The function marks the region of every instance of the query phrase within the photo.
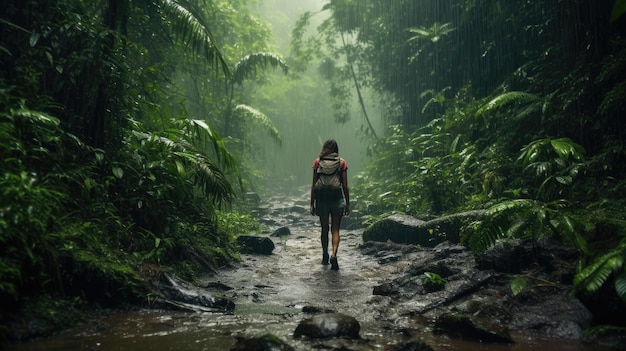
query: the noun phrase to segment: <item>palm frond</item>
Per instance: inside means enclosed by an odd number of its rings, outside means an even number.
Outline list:
[[[220,66],[225,75],[229,75],[229,69],[221,53],[217,47],[211,33],[207,27],[202,24],[196,16],[188,9],[175,0],[158,0],[159,7],[162,9],[171,23],[176,33],[180,34],[183,42],[187,47],[190,47],[193,52],[201,54],[210,62],[215,66]]]
[[[233,71],[232,82],[238,84],[242,84],[244,80],[255,76],[259,69],[264,69],[270,66],[274,68],[281,67],[285,75],[288,71],[288,68],[285,62],[277,55],[270,53],[261,52],[252,54],[246,56],[237,63]]]
[[[438,42],[441,38],[441,37],[446,35],[455,30],[451,22],[442,24],[436,21],[431,27],[427,29],[424,27],[414,27],[407,29],[411,33],[416,35],[408,39],[408,43],[414,41],[424,38],[428,39],[434,43]]]
[[[615,288],[616,292],[621,299],[625,302],[626,302],[626,270],[622,269],[622,272],[616,277],[615,282]]]
[[[460,241],[465,245],[466,245],[474,251],[478,253],[484,252],[495,244],[498,240],[504,236],[504,229],[495,222],[486,220],[475,221],[467,225],[466,230]]]
[[[504,201],[496,204],[487,209],[486,216],[493,217],[504,214],[506,212],[519,212],[523,209],[527,209],[533,206],[536,203],[532,200],[526,199],[513,199],[515,200]]]
[[[622,240],[622,243],[614,249],[597,258],[589,265],[584,268],[575,276],[574,283],[574,288],[579,291],[594,292],[601,288],[608,280],[612,273],[616,273],[620,272],[620,288],[622,288],[622,278],[624,267],[624,261],[626,258],[626,240]]]
[[[556,211],[557,214],[553,220],[552,219],[552,224],[558,233],[567,239],[577,249],[586,254],[589,252],[588,245],[586,238],[582,235],[582,231],[579,230],[580,224],[571,217],[566,215],[559,211]]]
[[[231,170],[235,172],[241,186],[242,182],[241,177],[235,158],[227,151],[224,142],[215,132],[209,124],[201,120],[185,119],[173,121],[175,128],[165,131],[160,134],[138,131],[133,131],[133,135],[139,140],[142,148],[145,143],[156,143],[164,146],[162,166],[173,179],[177,179],[183,182],[187,179],[193,180],[193,185],[202,191],[205,196],[209,197],[219,204],[231,200],[233,192],[232,187],[222,167],[226,170]],[[218,161],[213,161],[205,151],[207,143],[212,144]]]
[[[474,117],[480,117],[486,113],[495,110],[499,109],[511,104],[516,103],[521,103],[523,104],[537,102],[541,100],[537,95],[524,92],[514,91],[501,94],[494,98],[477,110]]]
[[[549,141],[553,149],[561,159],[568,160],[573,159],[577,161],[581,161],[584,160],[584,155],[585,151],[583,147],[573,141],[569,138],[563,137],[565,138],[553,139]]]
[[[281,135],[275,127],[271,119],[261,112],[251,107],[246,105],[240,104],[235,107],[235,111],[247,118],[261,127],[270,134],[270,135],[277,144],[282,145],[282,140]]]
[[[194,184],[200,188],[206,196],[213,198],[218,203],[230,200],[234,191],[221,169],[205,155],[191,150],[182,151],[175,152],[173,153],[185,162],[190,163],[195,171],[194,174]]]
[[[29,109],[22,106],[21,108],[10,111],[12,116],[20,118],[24,121],[33,122],[42,124],[46,124],[52,126],[59,126],[61,121],[57,118],[49,115],[43,112]]]

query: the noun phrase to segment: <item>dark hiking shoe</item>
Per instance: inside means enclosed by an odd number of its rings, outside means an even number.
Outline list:
[[[323,265],[328,265],[329,263],[329,257],[328,253],[323,253],[323,257],[321,263]]]
[[[336,257],[334,256],[330,258],[331,270],[335,270],[335,271],[339,270],[338,262]]]

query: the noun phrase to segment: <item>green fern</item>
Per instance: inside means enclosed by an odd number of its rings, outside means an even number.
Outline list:
[[[268,132],[275,142],[280,145],[282,144],[282,140],[281,136],[279,132],[275,127],[271,119],[261,112],[247,105],[240,104],[235,107],[235,111],[242,115],[246,117],[251,121],[258,125]]]
[[[179,33],[184,44],[192,49],[191,50],[197,53],[203,54],[205,58],[215,66],[220,66],[227,77],[230,73],[228,67],[221,53],[217,47],[210,31],[193,13],[176,1],[170,0],[158,0],[159,7],[167,16],[168,23],[171,24],[176,33]]]
[[[541,99],[536,95],[530,93],[514,91],[501,94],[491,100],[476,111],[475,117],[480,117],[487,113],[504,107],[511,104],[516,103],[532,103],[541,101]]]
[[[546,200],[551,200],[563,197],[563,193],[567,191],[580,171],[584,167],[585,155],[585,151],[583,147],[568,138],[563,138],[555,139],[546,138],[536,140],[530,143],[523,148],[518,159],[526,173],[534,176],[539,186],[536,192],[536,197]]]
[[[277,55],[270,53],[261,52],[252,54],[246,56],[237,63],[233,71],[232,78],[232,82],[236,84],[242,84],[244,80],[254,77],[260,68],[266,68],[270,66],[275,68],[280,67],[286,75],[288,71],[288,67],[284,61]]]
[[[528,199],[516,199],[500,202],[487,209],[483,220],[475,222],[468,226],[462,239],[473,251],[483,252],[495,244],[498,239],[509,238],[529,238],[536,239],[555,236],[559,237],[571,243],[575,248],[584,253],[588,252],[588,245],[580,229],[580,225],[575,217],[567,214],[568,203],[562,200],[545,203],[540,201]]]
[[[615,290],[622,300],[626,301],[626,267],[624,263],[626,259],[626,237],[620,245],[597,258],[590,264],[577,273],[574,280],[574,287],[576,291],[582,291],[590,293],[596,292],[607,283],[611,275],[615,275]]]
[[[427,39],[434,43],[438,42],[442,37],[450,33],[455,30],[451,23],[446,23],[442,24],[436,21],[430,28],[420,27],[408,28],[409,32],[416,35],[409,38],[408,42],[417,41],[421,39]]]
[[[429,89],[425,91],[420,94],[420,98],[424,99],[427,95],[431,95],[431,97],[424,105],[422,109],[422,113],[426,113],[425,112],[428,108],[430,106],[434,104],[443,104],[446,100],[445,95],[444,95],[447,90],[451,89],[451,87],[447,87],[437,92],[436,93],[433,89]]]
[[[585,152],[584,148],[580,145],[574,142],[569,138],[563,137],[565,138],[553,139],[549,140],[551,145],[553,149],[560,158],[567,161],[572,160],[579,161],[583,161]]]

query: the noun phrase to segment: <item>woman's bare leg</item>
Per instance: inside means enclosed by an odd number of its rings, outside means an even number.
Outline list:
[[[328,251],[329,235],[329,217],[327,216],[320,216],[321,232],[321,241],[323,252],[323,253],[327,253]]]
[[[339,230],[342,217],[341,215],[331,215],[331,221],[332,243],[332,254],[331,256],[335,257],[337,254],[339,244],[340,240]]]

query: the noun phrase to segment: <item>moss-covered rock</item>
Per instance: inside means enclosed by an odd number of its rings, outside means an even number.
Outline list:
[[[379,241],[383,242],[390,241],[398,243],[419,245],[425,247],[432,247],[446,240],[456,243],[460,242],[461,232],[463,227],[473,221],[483,216],[484,211],[480,210],[475,210],[448,215],[425,221],[406,215],[399,214],[390,216],[379,221],[366,228],[363,233],[363,241]]]

